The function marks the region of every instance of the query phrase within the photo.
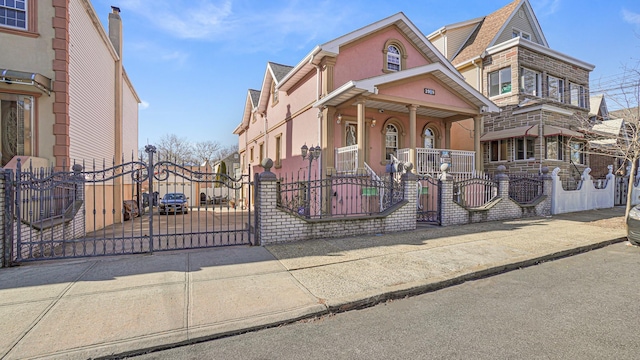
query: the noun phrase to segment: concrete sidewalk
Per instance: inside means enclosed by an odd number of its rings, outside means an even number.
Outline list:
[[[424,227],[412,232],[303,242],[262,247],[235,247],[39,263],[0,270],[0,358],[13,359],[51,358],[86,359],[203,340],[372,304],[388,299],[426,292],[465,281],[588,250],[624,240],[623,207],[542,218],[476,224],[446,228]]]

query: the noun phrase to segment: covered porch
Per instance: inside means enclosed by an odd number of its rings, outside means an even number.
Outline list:
[[[403,163],[412,162],[415,174],[436,174],[440,172],[440,163],[445,162],[452,164],[451,173],[469,173],[482,168],[480,137],[483,113],[497,112],[498,108],[489,100],[466,83],[460,76],[439,63],[435,63],[363,80],[347,82],[314,104],[322,113],[322,146],[324,155],[322,165],[328,175],[362,173],[372,170],[376,172],[383,172],[392,155]]]

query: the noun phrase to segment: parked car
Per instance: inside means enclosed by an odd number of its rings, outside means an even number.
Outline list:
[[[188,198],[182,193],[166,193],[160,201],[159,206],[159,214],[165,214],[172,213],[176,214],[178,213],[187,214],[189,207],[188,202]]]
[[[640,205],[637,205],[630,210],[629,215],[627,219],[627,237],[630,242],[635,245],[640,245]]]

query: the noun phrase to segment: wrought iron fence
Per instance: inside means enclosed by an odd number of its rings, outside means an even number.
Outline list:
[[[277,207],[301,217],[312,219],[363,216],[377,215],[404,200],[404,193],[403,184],[395,182],[390,175],[380,179],[374,179],[368,175],[353,175],[351,176],[335,176],[322,179],[311,179],[288,177],[280,178],[277,184]]]
[[[509,175],[509,197],[513,200],[524,205],[533,203],[543,195],[544,186],[544,182],[540,177],[540,175],[534,174],[519,174],[515,175]]]
[[[453,200],[460,205],[469,209],[479,208],[484,206],[498,197],[498,182],[484,178],[475,177],[473,178],[460,181],[455,181],[453,185]]]

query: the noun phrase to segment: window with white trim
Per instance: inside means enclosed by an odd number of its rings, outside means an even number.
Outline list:
[[[537,71],[532,70],[525,68],[521,68],[520,92],[524,94],[532,95],[536,96],[540,96],[541,90],[541,73]]]
[[[563,102],[564,88],[564,80],[553,76],[547,76],[547,91],[548,97],[554,100],[559,102]]]
[[[562,149],[563,143],[561,136],[551,136],[546,138],[546,159],[553,160],[563,160],[563,147]]]
[[[501,140],[494,140],[489,143],[489,160],[492,162],[503,161],[507,161],[507,146],[508,142],[506,138]]]
[[[401,69],[401,53],[398,47],[394,45],[389,45],[387,49],[387,70],[392,71],[400,71]]]
[[[428,128],[424,130],[424,148],[428,149],[432,149],[435,148],[435,138],[433,130],[432,130]]]
[[[489,73],[489,77],[488,81],[489,85],[489,96],[491,97],[512,92],[511,91],[511,67],[508,67]]]
[[[570,151],[570,158],[573,163],[580,164],[584,164],[584,144],[580,142],[576,142],[572,141],[569,145]]]
[[[28,19],[27,8],[27,0],[0,0],[0,26],[20,29],[27,30]]]
[[[512,38],[515,38],[520,37],[527,40],[531,40],[531,36],[530,34],[515,28],[513,28],[512,34]]]
[[[385,158],[390,160],[390,155],[395,155],[398,148],[398,141],[399,137],[398,136],[399,132],[396,126],[392,124],[386,124],[385,144],[386,150],[386,154]]]
[[[569,83],[570,100],[570,104],[584,108],[586,107],[586,94],[584,86],[574,83]]]
[[[522,138],[515,138],[515,142],[514,157],[515,160],[531,160],[535,159],[534,156],[534,139],[529,137]]]

